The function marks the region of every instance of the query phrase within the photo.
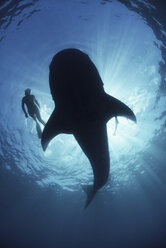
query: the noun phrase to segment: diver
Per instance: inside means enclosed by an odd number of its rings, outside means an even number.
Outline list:
[[[31,89],[26,89],[25,91],[25,95],[22,99],[22,109],[24,113],[26,118],[28,118],[28,115],[29,114],[34,120],[36,123],[36,128],[38,135],[39,138],[41,138],[41,134],[42,132],[39,124],[38,121],[42,123],[45,127],[45,122],[42,120],[39,109],[40,107],[40,106],[34,95],[31,95]],[[24,105],[26,104],[28,111],[28,113],[27,115],[26,109],[25,111],[25,107]]]
[[[117,118],[117,116],[115,116],[115,129],[113,134],[115,137],[117,129],[119,122]]]

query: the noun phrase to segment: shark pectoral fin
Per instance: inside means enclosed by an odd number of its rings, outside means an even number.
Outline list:
[[[41,137],[41,144],[44,151],[45,151],[49,143],[54,137],[60,133],[60,125],[59,123],[57,114],[56,114],[54,110],[50,117],[45,126]]]
[[[106,116],[107,120],[108,120],[113,117],[121,116],[129,119],[132,121],[136,122],[136,117],[133,111],[125,104],[119,100],[107,94],[106,95],[106,101],[107,111]]]

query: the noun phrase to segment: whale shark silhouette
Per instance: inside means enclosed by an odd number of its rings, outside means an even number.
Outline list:
[[[110,163],[108,145],[106,125],[107,121],[113,117],[122,116],[136,122],[136,117],[131,109],[119,100],[105,93],[102,80],[97,69],[91,60],[88,55],[77,49],[66,49],[59,52],[54,56],[50,65],[49,81],[52,97],[55,103],[55,108],[44,128],[41,139],[42,148],[45,151],[50,141],[57,135],[61,133],[73,134],[78,143],[89,160],[93,170],[94,177],[94,181],[93,185],[82,186],[87,195],[87,199],[85,204],[85,208],[89,205],[97,191],[103,186],[104,186],[108,178],[109,174]]]

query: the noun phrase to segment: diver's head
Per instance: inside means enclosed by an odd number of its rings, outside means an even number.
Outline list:
[[[28,89],[25,90],[25,95],[27,95],[25,96],[30,95],[31,91],[32,90],[28,88]]]

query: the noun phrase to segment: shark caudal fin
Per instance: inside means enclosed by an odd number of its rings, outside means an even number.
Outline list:
[[[106,102],[106,116],[107,122],[110,118],[114,117],[121,116],[131,120],[132,121],[136,122],[136,117],[133,111],[125,104],[119,100],[107,94],[106,94],[105,98]]]
[[[91,202],[95,195],[97,191],[98,190],[95,190],[93,185],[82,185],[81,184],[82,188],[86,194],[87,197],[86,202],[84,208],[87,208]]]
[[[93,171],[94,179],[94,184],[90,186],[82,186],[82,187],[85,192],[87,196],[86,202],[85,204],[85,208],[88,207],[88,206],[94,197],[97,191],[104,186],[108,179],[109,174],[110,162],[108,145],[107,132],[105,121],[101,121],[96,120],[98,121],[85,121],[78,127],[77,125],[77,130],[73,133],[75,138],[83,151],[89,160],[90,163]]]

